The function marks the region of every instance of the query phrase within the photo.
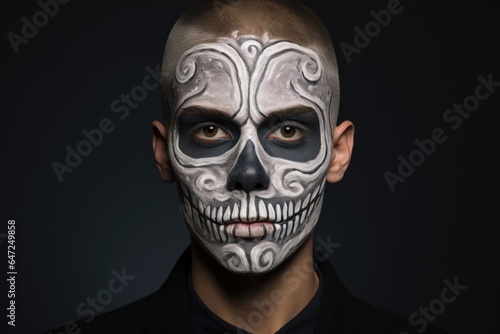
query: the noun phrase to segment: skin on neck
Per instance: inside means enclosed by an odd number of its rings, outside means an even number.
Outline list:
[[[207,307],[218,316],[230,324],[255,334],[275,333],[298,314],[310,301],[318,289],[319,279],[313,267],[313,235],[311,234],[295,253],[277,268],[269,273],[261,275],[249,276],[236,275],[223,268],[210,257],[202,247],[192,240],[192,278],[195,291]]]

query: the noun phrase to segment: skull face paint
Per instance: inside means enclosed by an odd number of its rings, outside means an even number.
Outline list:
[[[233,273],[246,274],[259,274],[271,271],[291,255],[309,236],[318,220],[321,209],[325,178],[332,152],[332,122],[330,110],[332,98],[332,89],[317,52],[291,42],[245,35],[237,37],[234,33],[231,38],[220,38],[215,42],[200,44],[186,51],[178,62],[170,94],[171,119],[168,139],[170,160],[176,176],[186,224],[194,238],[224,267]]]

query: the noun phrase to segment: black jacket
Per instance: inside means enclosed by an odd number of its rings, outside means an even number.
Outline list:
[[[187,279],[191,262],[191,253],[189,247],[182,255],[171,272],[167,280],[157,292],[113,311],[99,315],[92,319],[84,319],[77,322],[77,326],[81,330],[80,334],[111,334],[115,333],[126,334],[166,334],[185,334],[193,332],[192,306],[188,288]],[[314,333],[327,334],[395,334],[418,333],[417,328],[410,325],[407,318],[390,313],[374,307],[353,297],[340,281],[330,262],[326,260],[316,261],[324,277],[324,289],[321,298],[321,306]],[[430,327],[419,333],[429,334],[445,333]],[[65,333],[64,327],[51,331],[54,333]]]

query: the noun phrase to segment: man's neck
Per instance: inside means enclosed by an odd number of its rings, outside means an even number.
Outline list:
[[[268,274],[253,276],[246,276],[236,275],[224,269],[219,265],[193,240],[192,245],[192,273],[193,287],[200,298],[211,311],[230,324],[255,334],[275,333],[289,321],[295,317],[310,301],[318,289],[319,279],[313,267],[313,239],[312,234],[297,251],[288,260]]]

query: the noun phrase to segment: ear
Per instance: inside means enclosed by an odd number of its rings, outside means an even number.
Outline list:
[[[332,160],[329,167],[326,178],[327,182],[334,183],[340,181],[343,177],[350,162],[354,143],[354,126],[352,122],[348,121],[344,121],[335,127],[333,137],[333,145]]]
[[[174,181],[174,174],[169,160],[168,153],[168,131],[166,127],[162,123],[158,121],[154,121],[152,124],[153,136],[153,148],[154,156],[158,170],[159,170],[161,179],[164,181],[169,183]]]

